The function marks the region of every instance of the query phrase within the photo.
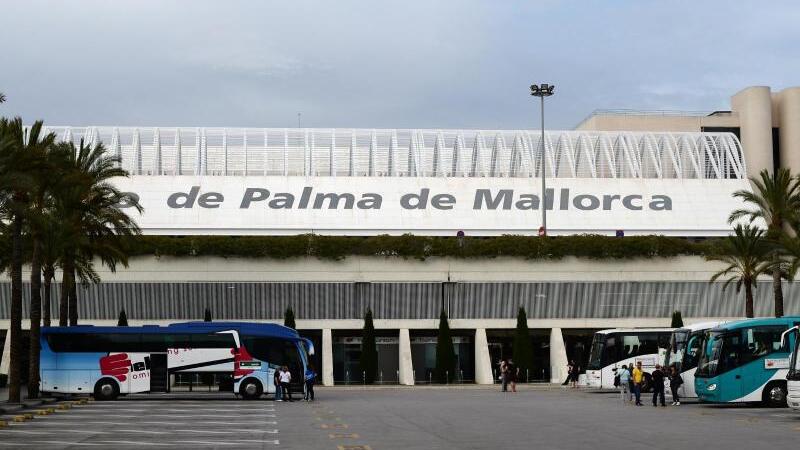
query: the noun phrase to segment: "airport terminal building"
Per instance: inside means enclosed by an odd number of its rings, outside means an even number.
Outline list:
[[[765,87],[750,87],[732,96],[731,110],[705,113],[598,111],[571,131],[538,130],[248,129],[89,126],[85,127],[49,127],[63,140],[102,142],[132,175],[117,186],[137,196],[145,211],[140,215],[132,210],[145,234],[172,236],[389,235],[465,236],[536,235],[541,224],[541,207],[547,208],[547,234],[664,235],[696,240],[729,234],[728,213],[741,205],[731,193],[750,188],[747,178],[766,168],[788,167],[800,173],[800,87],[774,92]],[[188,255],[183,257],[135,256],[128,268],[101,272],[103,283],[78,289],[81,323],[114,324],[123,308],[132,324],[158,324],[201,319],[207,307],[215,320],[282,321],[285,307],[293,307],[301,333],[315,341],[323,385],[362,382],[358,366],[364,312],[371,307],[378,335],[380,382],[410,384],[429,382],[433,370],[439,311],[446,310],[454,334],[461,382],[492,383],[498,359],[509,355],[518,307],[526,308],[535,354],[535,371],[524,376],[530,380],[564,380],[568,358],[583,359],[595,330],[614,327],[668,326],[671,313],[678,309],[687,321],[741,317],[744,301],[735,291],[707,281],[719,267],[696,256],[626,260],[487,258],[451,258],[405,259],[395,256],[355,256],[334,260],[306,257],[262,259]],[[763,280],[755,291],[756,315],[772,314],[771,280]],[[800,314],[800,286],[784,283],[786,314]],[[8,329],[10,282],[0,288],[0,327]],[[541,174],[546,173],[547,192],[541,195]],[[7,347],[0,368],[7,371]]]

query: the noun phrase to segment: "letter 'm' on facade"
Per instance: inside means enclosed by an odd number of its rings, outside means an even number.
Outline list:
[[[497,209],[502,202],[502,209],[506,210],[510,210],[512,205],[513,190],[509,189],[505,189],[499,190],[496,197],[492,198],[490,189],[477,189],[475,195],[473,210],[484,209],[484,202],[487,209]]]
[[[337,209],[339,205],[340,200],[344,199],[344,209],[352,209],[355,203],[355,196],[350,193],[344,193],[340,194],[332,193],[326,193],[324,194],[316,194],[313,209],[322,209],[325,200],[328,200],[328,209]]]
[[[261,188],[247,188],[243,196],[242,200],[240,204],[240,209],[245,209],[249,208],[250,204],[254,202],[266,200],[270,194],[269,190]]]
[[[670,197],[665,195],[653,195],[652,199],[649,205],[649,209],[658,211],[663,210],[672,210],[672,202]]]
[[[382,196],[376,193],[366,193],[362,195],[362,199],[358,201],[357,206],[360,209],[380,209],[382,205]]]
[[[177,209],[180,208],[193,208],[195,202],[201,186],[193,186],[188,193],[181,192],[177,192],[170,195],[167,200],[167,205],[171,208]]]
[[[623,205],[630,210],[643,210],[641,204],[633,204],[634,200],[641,201],[643,197],[640,195],[626,195],[622,200]]]

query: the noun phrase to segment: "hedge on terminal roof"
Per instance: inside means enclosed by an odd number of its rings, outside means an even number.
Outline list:
[[[713,241],[694,242],[687,239],[652,235],[643,236],[617,237],[594,235],[576,235],[549,237],[537,237],[514,235],[507,235],[492,237],[439,237],[406,235],[396,236],[383,235],[363,237],[349,236],[332,236],[307,234],[290,236],[140,236],[132,238],[130,242],[131,256],[145,255],[187,257],[196,256],[206,256],[283,259],[308,256],[326,260],[340,260],[350,256],[376,256],[410,258],[421,260],[433,257],[476,258],[512,257],[528,259],[558,259],[568,256],[596,259],[615,259],[669,257],[684,255],[706,255],[714,248]]]

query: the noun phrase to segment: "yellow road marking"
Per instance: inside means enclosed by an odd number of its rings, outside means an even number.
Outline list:
[[[349,426],[347,424],[341,423],[336,423],[332,424],[322,424],[319,426],[323,429],[347,429]]]
[[[359,435],[356,433],[332,433],[328,435],[330,439],[345,438],[354,439],[358,439]]]
[[[366,445],[339,445],[338,447],[337,445],[337,450],[372,450],[370,446]]]

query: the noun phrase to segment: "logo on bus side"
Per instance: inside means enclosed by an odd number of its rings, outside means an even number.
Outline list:
[[[151,366],[151,361],[149,356],[144,356],[143,361],[132,362],[127,353],[121,353],[117,354],[110,354],[99,359],[101,374],[115,377],[118,381],[122,382],[126,381],[128,374],[132,374],[133,379],[139,378],[141,372],[149,371]]]

